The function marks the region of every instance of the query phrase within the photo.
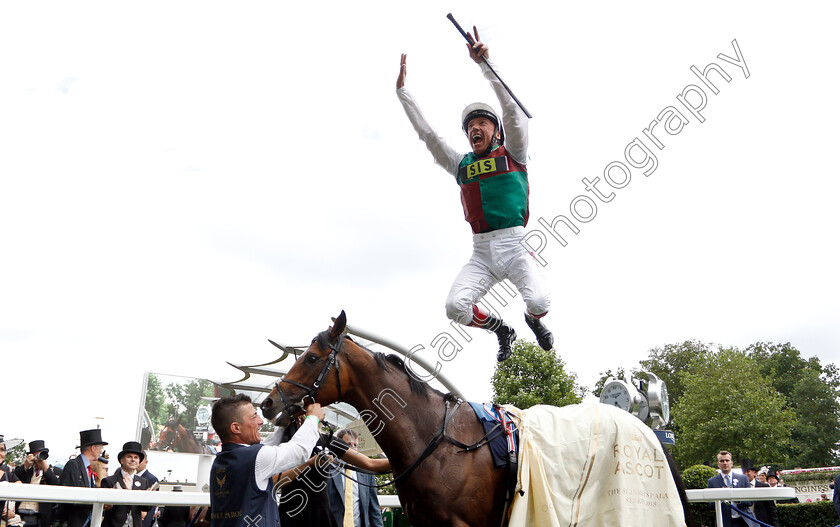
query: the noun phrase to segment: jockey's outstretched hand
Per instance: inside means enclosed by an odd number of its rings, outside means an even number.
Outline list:
[[[484,43],[480,41],[479,35],[476,26],[473,26],[474,38],[467,32],[470,41],[467,45],[470,56],[476,63],[481,64],[484,59],[490,59],[489,51],[489,47]]]
[[[397,81],[396,85],[397,89],[402,88],[405,84],[406,75],[407,71],[406,66],[406,62],[407,54],[403,53],[401,56],[400,66],[400,70]]]

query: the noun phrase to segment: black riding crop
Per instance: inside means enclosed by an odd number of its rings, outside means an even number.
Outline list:
[[[487,65],[513,99],[528,118],[532,118],[532,116],[507,85],[487,61],[483,56],[482,59]],[[447,17],[454,25],[456,28],[467,41],[470,45],[474,45],[475,41],[471,35],[463,30],[450,12]]]

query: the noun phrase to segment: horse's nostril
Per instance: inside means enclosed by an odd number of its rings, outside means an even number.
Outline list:
[[[264,409],[270,408],[272,406],[273,402],[269,397],[262,402],[261,407]]]

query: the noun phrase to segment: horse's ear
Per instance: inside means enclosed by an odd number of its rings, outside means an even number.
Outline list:
[[[346,315],[343,309],[340,314],[336,319],[332,327],[331,327],[329,336],[331,341],[336,339],[341,336],[346,328]]]

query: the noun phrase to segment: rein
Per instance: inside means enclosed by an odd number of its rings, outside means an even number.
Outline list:
[[[457,399],[454,406],[450,408],[450,401],[445,399],[446,413],[441,427],[417,459],[404,471],[390,481],[380,485],[369,485],[352,478],[348,478],[363,486],[374,488],[381,488],[398,482],[406,477],[434,452],[434,451],[444,440],[461,449],[458,453],[470,452],[488,444],[491,440],[503,432],[501,424],[497,425],[475,443],[471,445],[465,444],[447,435],[446,430],[458,407],[463,403],[462,399]],[[284,406],[284,411],[294,406],[287,398],[280,388],[280,384],[284,382],[305,390],[306,394],[301,400],[309,397],[314,401],[315,392],[323,383],[333,366],[335,367],[338,395],[337,403],[341,401],[342,394],[339,370],[339,363],[337,355],[340,351],[343,338],[339,337],[336,343],[329,342],[330,353],[324,365],[311,387],[295,381],[283,378],[275,384],[275,388]],[[377,474],[357,467],[356,471],[373,475]],[[342,466],[337,462],[332,460],[331,465]]]
[[[471,445],[467,445],[445,434],[446,429],[459,406],[464,402],[458,398],[455,404],[451,409],[449,400],[445,400],[446,412],[442,426],[417,459],[403,472],[389,481],[382,484],[370,485],[362,482],[352,477],[344,476],[362,486],[373,488],[381,488],[396,483],[406,477],[434,452],[434,451],[444,440],[462,449],[456,453],[463,453],[472,451],[489,444],[491,440],[502,433],[501,424],[497,425],[475,443]],[[378,475],[378,473],[359,468],[353,468],[355,472],[373,475]],[[333,460],[331,464],[340,468],[348,463]]]

